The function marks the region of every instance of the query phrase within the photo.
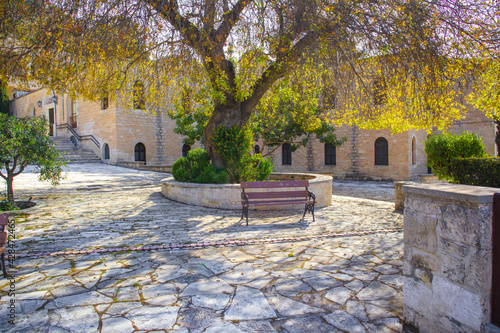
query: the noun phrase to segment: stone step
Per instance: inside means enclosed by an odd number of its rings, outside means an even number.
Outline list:
[[[69,138],[59,137],[50,137],[51,141],[55,144],[56,151],[57,150],[64,153],[64,159],[69,163],[102,163],[101,159],[95,154],[92,150],[84,148],[77,148],[74,144]]]

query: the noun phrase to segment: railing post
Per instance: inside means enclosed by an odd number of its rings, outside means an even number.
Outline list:
[[[491,311],[491,322],[496,325],[500,327],[500,193],[495,193],[493,199],[492,238],[492,280],[491,303],[492,306]]]

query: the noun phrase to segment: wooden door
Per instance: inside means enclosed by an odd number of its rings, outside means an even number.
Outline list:
[[[49,111],[49,136],[53,136],[54,134],[54,125],[55,121],[54,112],[54,108],[50,108]]]

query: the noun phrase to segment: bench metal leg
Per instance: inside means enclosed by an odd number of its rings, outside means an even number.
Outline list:
[[[248,226],[248,213],[249,207],[247,207],[245,208],[246,216],[246,226]]]
[[[305,204],[305,207],[304,212],[302,218],[302,222],[304,222],[305,215],[308,209],[308,204]]]
[[[3,273],[3,277],[6,278],[7,278],[6,266],[5,261],[5,253],[2,253],[1,256],[2,267]]]
[[[313,220],[313,222],[315,222],[314,209],[314,204],[305,204],[305,207],[304,212],[302,217],[302,221],[304,221],[305,215],[308,211],[312,214]]]

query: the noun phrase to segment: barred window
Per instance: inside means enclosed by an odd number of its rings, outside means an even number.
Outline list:
[[[135,147],[135,161],[139,161],[146,162],[146,149],[143,143],[137,143]]]
[[[375,141],[375,165],[388,165],[388,142],[385,138],[381,137]]]
[[[330,143],[325,143],[324,150],[325,148],[325,165],[336,165],[336,146]]]
[[[282,164],[285,165],[291,165],[292,163],[291,151],[291,147],[289,143],[286,143],[282,145]]]

